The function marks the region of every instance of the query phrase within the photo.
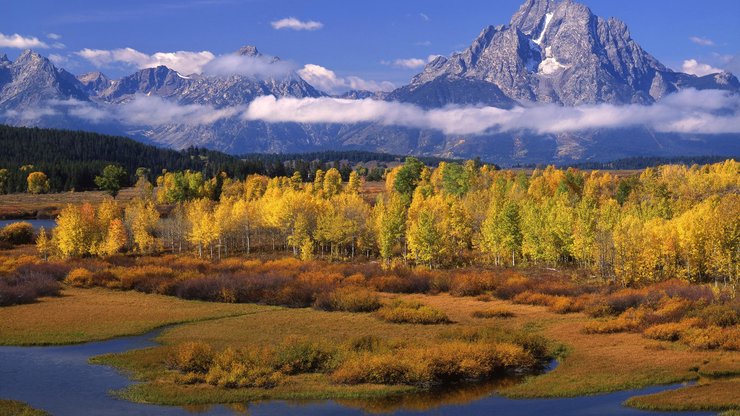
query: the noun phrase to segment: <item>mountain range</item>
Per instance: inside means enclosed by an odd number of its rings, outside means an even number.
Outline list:
[[[119,134],[173,148],[200,146],[236,154],[252,152],[295,152],[331,149],[362,149],[392,153],[448,157],[481,157],[501,164],[600,161],[636,156],[740,155],[740,134],[704,134],[665,132],[637,125],[621,128],[589,128],[578,131],[543,133],[529,129],[451,134],[438,129],[373,122],[271,122],[241,117],[239,112],[259,97],[271,95],[278,98],[317,99],[331,97],[305,81],[294,71],[259,77],[242,74],[182,74],[165,66],[143,69],[115,81],[98,72],[75,76],[29,49],[13,61],[0,56],[0,122],[7,124],[80,129]],[[390,92],[349,91],[335,98],[406,103],[425,110],[484,106],[502,109],[545,104],[566,108],[605,105],[655,105],[675,93],[688,90],[718,90],[740,94],[740,83],[734,75],[724,72],[700,77],[670,70],[633,40],[625,23],[617,19],[597,17],[587,6],[570,0],[527,0],[507,25],[485,27],[469,47],[448,57],[440,56],[430,61],[408,84]],[[139,97],[153,97],[185,109],[203,106],[227,113],[210,122],[175,121],[154,123],[138,119],[122,122],[120,118],[102,117],[104,111],[116,111]],[[280,59],[262,55],[254,46],[245,46],[233,54],[239,57],[257,59],[280,66]]]

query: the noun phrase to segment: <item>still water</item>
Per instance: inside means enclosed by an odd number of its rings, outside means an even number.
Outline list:
[[[202,415],[206,416],[237,415],[263,416],[272,415],[313,415],[350,416],[370,414],[471,416],[476,415],[572,415],[670,415],[665,412],[646,412],[623,407],[621,403],[631,396],[661,391],[681,386],[663,386],[609,394],[562,399],[512,400],[494,394],[495,386],[477,386],[411,396],[369,401],[327,401],[297,402],[275,401],[226,406],[180,407],[168,407],[140,404],[120,400],[111,395],[110,391],[124,388],[132,382],[111,367],[88,364],[88,359],[96,355],[121,352],[156,345],[153,340],[162,330],[157,330],[144,335],[69,346],[33,347],[0,347],[0,398],[19,400],[58,416],[73,415],[100,415],[185,416]],[[714,413],[683,413],[677,415],[709,415]]]

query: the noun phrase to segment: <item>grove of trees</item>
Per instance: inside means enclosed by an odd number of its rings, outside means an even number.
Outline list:
[[[111,199],[95,208],[87,204],[65,208],[49,241],[44,233],[44,253],[65,257],[95,255],[106,256],[118,253],[189,252],[214,259],[257,252],[284,252],[305,259],[319,258],[348,260],[360,257],[378,258],[385,264],[409,262],[430,267],[452,267],[472,265],[512,266],[535,265],[551,267],[576,266],[627,285],[678,278],[693,282],[710,281],[737,284],[740,245],[740,163],[733,160],[702,166],[668,165],[646,169],[637,175],[622,177],[606,172],[548,168],[531,171],[502,171],[471,160],[463,164],[442,162],[433,170],[417,159],[408,158],[404,164],[385,173],[385,191],[371,201],[362,191],[362,176],[353,171],[346,182],[337,168],[316,171],[314,179],[306,183],[300,172],[273,178],[253,174],[240,181],[222,173],[209,178],[195,171],[167,172],[157,178],[155,190],[143,175],[139,180],[140,196],[124,207]]]

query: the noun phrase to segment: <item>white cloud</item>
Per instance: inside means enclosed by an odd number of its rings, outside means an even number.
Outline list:
[[[691,36],[689,39],[694,43],[701,46],[714,46],[714,41],[708,38],[704,37],[695,36]]]
[[[419,41],[414,44],[417,46],[422,46],[427,47],[432,45],[432,42],[428,40],[424,40],[426,41]]]
[[[418,58],[409,58],[407,59],[397,59],[392,62],[391,61],[391,65],[402,68],[413,69],[422,67],[426,64],[425,60]]]
[[[268,57],[258,56],[222,55],[212,60],[203,66],[202,72],[207,75],[220,76],[240,75],[258,78],[278,78],[288,76],[295,69],[293,64],[285,61],[278,61]]]
[[[15,48],[19,49],[40,48],[50,48],[47,44],[36,37],[25,37],[18,34],[6,35],[0,32],[0,47]]]
[[[333,71],[320,65],[308,64],[298,71],[298,75],[310,84],[319,89],[331,93],[337,93],[353,89],[359,90],[380,91],[389,91],[395,88],[394,84],[386,81],[370,81],[354,76],[340,77]]]
[[[54,33],[48,33],[47,36],[47,38],[54,40],[59,40],[63,37],[61,35]]]
[[[276,98],[272,96],[259,97],[252,102],[243,116],[247,120],[260,120],[268,122],[329,123],[362,123],[367,122],[415,128],[437,129],[448,135],[467,135],[496,132],[530,131],[542,134],[571,132],[587,130],[645,126],[659,132],[708,134],[725,133],[740,133],[740,96],[722,91],[712,90],[704,91],[686,90],[668,97],[654,105],[629,105],[619,106],[607,104],[573,107],[566,107],[550,104],[516,108],[509,110],[490,107],[450,107],[428,110],[410,104],[372,100],[348,100],[329,98]]]
[[[208,51],[194,52],[188,51],[166,52],[158,52],[151,55],[146,54],[131,48],[125,48],[110,50],[90,49],[86,49],[76,52],[77,55],[89,61],[99,67],[108,66],[115,63],[121,63],[141,69],[154,67],[163,65],[186,75],[202,72],[204,66],[215,58],[214,54]]]
[[[701,76],[722,72],[722,69],[716,68],[710,65],[699,62],[695,59],[684,60],[682,66],[682,71],[686,73]]]
[[[429,16],[427,14],[423,13],[419,13],[419,17],[420,16],[422,20],[426,21],[430,21],[431,20]]]
[[[290,17],[271,22],[272,27],[277,30],[285,29],[298,30],[307,30],[309,31],[321,29],[324,26],[323,23],[316,21],[302,21],[294,17]]]
[[[8,114],[26,120],[31,120],[43,116],[64,113],[94,123],[115,121],[126,125],[139,126],[186,125],[207,125],[223,119],[238,116],[245,111],[246,106],[236,106],[217,109],[213,106],[196,104],[183,105],[157,97],[153,97],[138,94],[131,100],[119,105],[97,105],[90,102],[75,100],[48,100],[47,106],[27,112]]]

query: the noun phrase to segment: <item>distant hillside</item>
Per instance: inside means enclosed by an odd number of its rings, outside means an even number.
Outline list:
[[[175,171],[188,169],[202,172],[207,176],[212,176],[220,172],[226,172],[232,177],[243,178],[250,174],[258,173],[273,177],[292,174],[294,170],[300,171],[305,180],[312,178],[315,170],[337,167],[346,177],[354,164],[372,161],[383,163],[404,161],[405,156],[360,151],[322,152],[303,154],[250,154],[239,157],[200,148],[191,148],[179,151],[143,144],[132,139],[89,132],[52,129],[0,126],[0,169],[8,169],[9,177],[5,192],[25,192],[27,172],[19,170],[23,165],[33,165],[33,169],[45,172],[50,178],[52,191],[85,190],[95,189],[94,178],[108,164],[122,165],[129,174],[129,182],[134,183],[136,168],[143,167],[150,169],[152,178],[164,169]],[[444,159],[434,158],[422,158],[425,163],[435,165]]]

